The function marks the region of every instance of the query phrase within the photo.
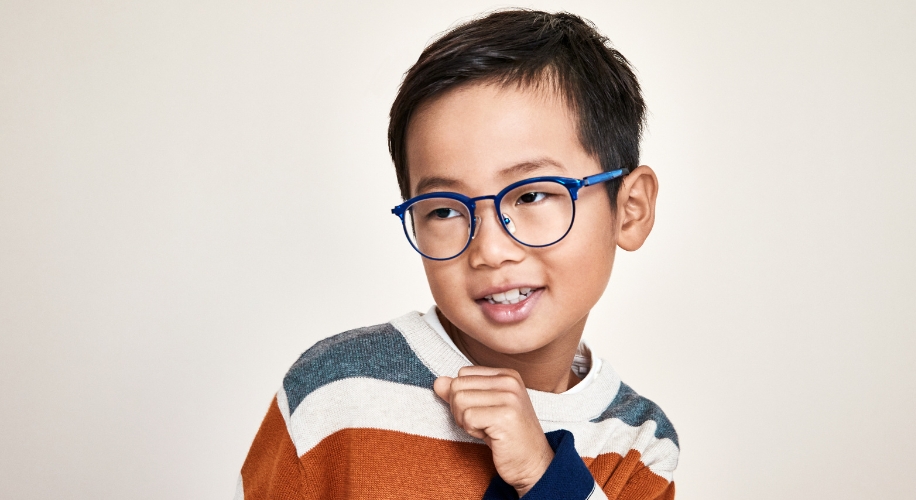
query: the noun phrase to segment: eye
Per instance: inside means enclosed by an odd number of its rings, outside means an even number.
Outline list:
[[[515,205],[519,205],[536,203],[545,199],[549,194],[542,192],[528,192],[528,193],[520,195]]]
[[[432,210],[427,216],[427,218],[435,220],[436,219],[445,219],[462,216],[462,214],[459,211],[449,208],[442,207]]]

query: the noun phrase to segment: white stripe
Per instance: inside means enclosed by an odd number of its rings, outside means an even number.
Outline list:
[[[310,393],[297,408],[290,418],[291,436],[300,457],[308,452],[323,439],[340,430],[351,428],[373,428],[403,432],[409,434],[453,441],[483,443],[455,425],[446,403],[439,399],[432,390],[370,378],[350,378],[340,380],[324,386]]]
[[[673,475],[673,471],[676,467],[679,449],[669,438],[659,439],[655,437],[656,423],[650,420],[637,427],[630,426],[619,419],[609,419],[598,423],[586,422],[540,422],[545,432],[561,429],[565,429],[573,433],[577,452],[584,457],[594,457],[607,453],[616,453],[624,457],[630,449],[640,452],[641,462],[653,472],[671,482]]]
[[[288,420],[288,428],[299,456],[305,454],[325,438],[338,431],[349,428],[370,428],[397,431],[413,435],[453,441],[483,443],[472,437],[455,424],[447,405],[429,389],[370,378],[350,378],[333,382],[314,391],[306,397]],[[613,452],[624,456],[631,448],[640,452],[642,461],[653,472],[670,481],[677,462],[678,448],[668,439],[657,439],[654,435],[656,424],[651,420],[638,427],[632,427],[618,419],[609,419],[598,423],[541,421],[544,432],[565,428],[573,433],[579,456],[592,457]],[[276,399],[285,418],[286,398],[281,390]]]
[[[671,440],[667,439],[655,440],[646,446],[641,452],[641,461],[654,473],[664,478],[669,482],[673,481],[673,473],[677,466],[679,457],[679,449]]]
[[[244,500],[244,496],[243,481],[241,473],[238,478],[237,485],[235,493],[234,500]]]

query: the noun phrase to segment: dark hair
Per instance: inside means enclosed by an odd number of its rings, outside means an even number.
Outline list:
[[[504,85],[537,86],[545,82],[559,93],[578,118],[578,135],[583,148],[598,159],[603,172],[627,167],[631,171],[639,165],[639,144],[644,123],[645,105],[638,82],[629,63],[590,22],[572,14],[513,9],[495,12],[455,27],[426,47],[415,64],[407,72],[391,109],[388,136],[390,153],[395,167],[402,197],[406,199],[411,196],[406,153],[406,135],[412,115],[424,103],[462,85],[473,83],[492,82]],[[616,208],[616,196],[621,180],[607,182],[612,208]]]

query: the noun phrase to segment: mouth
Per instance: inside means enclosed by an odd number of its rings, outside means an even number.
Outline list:
[[[519,303],[524,301],[539,288],[525,287],[518,287],[502,292],[490,294],[483,297],[484,300],[491,304],[509,305]]]
[[[483,296],[476,300],[482,313],[492,322],[498,324],[511,324],[520,322],[528,318],[533,312],[546,287],[519,286],[511,289],[491,289],[489,294]]]

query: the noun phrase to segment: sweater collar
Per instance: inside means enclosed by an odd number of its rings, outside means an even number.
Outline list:
[[[528,389],[528,393],[540,421],[587,421],[598,417],[613,400],[620,388],[620,378],[607,362],[593,356],[593,365],[588,376],[595,378],[582,390],[558,394]],[[432,372],[435,376],[446,376],[455,377],[461,367],[471,364],[451,343],[446,341],[418,312],[412,312],[391,321],[392,325],[399,330],[418,357]]]

